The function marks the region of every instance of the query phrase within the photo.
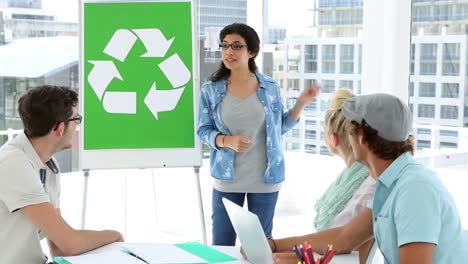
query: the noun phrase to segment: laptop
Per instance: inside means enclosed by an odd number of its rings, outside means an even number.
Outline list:
[[[227,199],[223,197],[222,200],[226,209],[234,229],[237,235],[248,261],[254,264],[273,264],[272,252],[264,233],[263,229],[257,215],[254,214]]]

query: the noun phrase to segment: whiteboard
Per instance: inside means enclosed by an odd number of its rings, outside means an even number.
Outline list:
[[[79,169],[110,169],[202,166],[201,144],[196,134],[196,128],[199,91],[197,17],[192,2],[187,0],[170,1],[81,1],[80,6],[80,112],[84,117],[80,128],[79,149]]]

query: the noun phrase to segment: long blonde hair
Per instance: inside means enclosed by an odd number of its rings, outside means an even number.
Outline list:
[[[353,97],[354,95],[351,90],[343,88],[336,91],[333,96],[331,100],[328,108],[325,114],[324,123],[325,129],[325,133],[332,134],[334,133],[337,134],[343,147],[347,148],[351,150],[351,146],[348,139],[349,130],[349,126],[347,124],[345,116],[342,113],[343,106],[346,99]],[[352,161],[352,151],[349,151],[348,157],[346,157],[347,161]]]

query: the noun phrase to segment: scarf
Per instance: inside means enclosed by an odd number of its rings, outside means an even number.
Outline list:
[[[327,229],[334,219],[344,208],[355,192],[366,178],[369,176],[369,172],[366,166],[358,162],[354,162],[350,168],[345,168],[332,184],[328,188],[325,192],[317,201],[315,205],[316,215],[314,222],[314,225],[317,231]]]

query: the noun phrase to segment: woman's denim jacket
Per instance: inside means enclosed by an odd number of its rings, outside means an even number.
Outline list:
[[[236,152],[228,148],[219,148],[216,146],[215,139],[218,134],[231,135],[221,118],[220,106],[227,89],[226,80],[223,79],[215,82],[207,82],[202,86],[199,106],[197,134],[204,144],[208,145],[211,149],[210,158],[211,174],[215,179],[231,181],[234,179],[234,158]],[[272,184],[278,183],[283,181],[285,177],[285,167],[283,153],[282,135],[298,123],[290,117],[289,111],[285,113],[279,89],[275,80],[270,77],[262,75],[259,71],[255,72],[260,84],[257,93],[259,100],[262,104],[265,111],[266,127],[267,161],[267,167],[264,176],[264,182]]]

